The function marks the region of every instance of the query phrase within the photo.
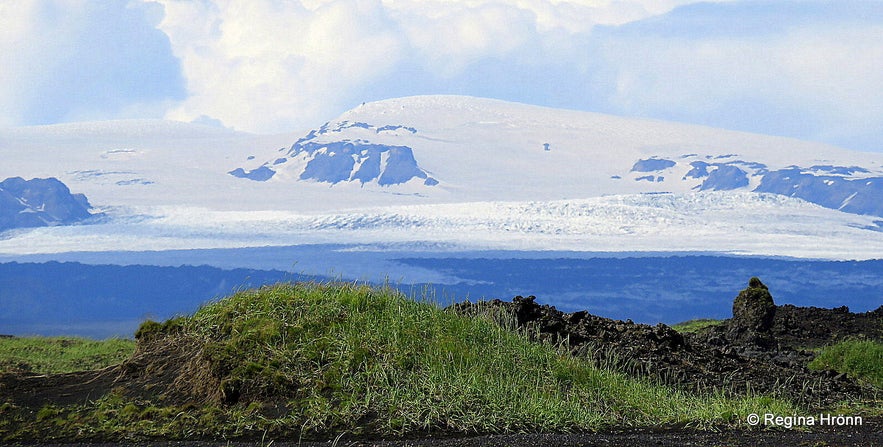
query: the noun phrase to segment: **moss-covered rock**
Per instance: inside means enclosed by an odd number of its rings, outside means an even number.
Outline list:
[[[731,339],[743,341],[765,346],[774,342],[768,334],[773,324],[776,310],[776,306],[767,286],[763,284],[759,278],[752,277],[747,288],[741,291],[735,299],[733,305],[733,316],[730,328]]]

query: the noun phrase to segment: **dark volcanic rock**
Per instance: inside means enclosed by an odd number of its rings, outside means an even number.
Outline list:
[[[730,326],[729,339],[752,344],[767,348],[772,346],[773,340],[769,335],[769,331],[773,324],[776,308],[772,296],[767,287],[758,278],[754,277],[749,281],[749,286],[736,297],[733,304],[733,316]]]
[[[758,279],[754,287],[743,290],[734,303],[734,317],[718,326],[707,328],[699,334],[705,340],[713,343],[734,345],[742,349],[749,346],[767,351],[800,350],[815,348],[854,338],[863,338],[875,340],[883,340],[883,306],[873,311],[862,313],[852,313],[847,306],[830,309],[814,307],[798,307],[793,305],[771,306],[772,298],[764,285]],[[752,334],[764,337],[773,342],[766,345],[759,345],[746,334]],[[755,352],[755,354],[770,357],[770,353]],[[744,303],[753,298],[753,305]]]
[[[13,177],[0,182],[0,231],[16,228],[21,228],[62,225],[80,222],[92,216],[88,200],[81,194],[72,194],[66,185],[57,179],[53,178],[25,180],[19,177]]]
[[[871,392],[844,375],[808,370],[806,366],[814,354],[800,347],[800,341],[793,345],[783,344],[775,338],[778,333],[790,331],[795,339],[814,326],[808,319],[805,325],[796,324],[795,318],[810,317],[794,307],[776,308],[767,289],[759,279],[752,278],[748,288],[739,295],[736,313],[740,316],[738,324],[730,320],[701,334],[682,334],[663,324],[652,326],[598,317],[587,312],[563,313],[551,306],[538,304],[533,296],[526,297],[517,296],[510,303],[499,300],[457,303],[448,309],[463,314],[489,316],[505,327],[512,327],[539,341],[567,345],[574,354],[589,358],[601,366],[614,368],[636,376],[647,377],[678,387],[695,390],[721,390],[738,394],[750,389],[756,392],[783,396],[810,406],[822,407],[846,400],[867,397]],[[877,324],[878,330],[865,333],[878,340],[883,330],[883,308],[860,317],[835,310],[829,312],[830,324],[858,319],[845,325],[860,331]]]
[[[791,305],[777,306],[773,324],[769,333],[774,337],[779,345],[792,347],[815,348],[850,338],[864,338],[878,340],[883,340],[883,305],[873,311],[861,313],[851,313],[848,307],[844,306],[832,309],[828,309],[813,307],[799,307]]]

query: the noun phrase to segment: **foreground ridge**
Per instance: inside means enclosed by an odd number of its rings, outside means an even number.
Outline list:
[[[344,433],[355,440],[383,437],[429,438],[482,434],[608,432],[635,428],[681,430],[685,427],[730,429],[750,413],[795,414],[810,405],[825,405],[838,399],[862,400],[867,390],[848,377],[830,378],[832,385],[812,390],[811,398],[801,399],[791,392],[764,392],[765,381],[753,386],[754,376],[744,376],[753,392],[713,381],[691,382],[701,375],[718,374],[735,377],[748,364],[750,373],[793,374],[800,368],[778,365],[750,366],[767,362],[765,355],[711,348],[664,325],[653,327],[604,319],[582,312],[563,314],[530,298],[457,305],[445,310],[428,303],[412,300],[392,290],[348,283],[296,283],[245,291],[205,306],[194,314],[162,322],[145,322],[136,334],[137,348],[128,360],[101,370],[51,375],[1,373],[0,435],[4,441],[104,441],[158,439],[192,440],[333,439]],[[807,371],[785,383],[785,388],[804,386],[800,381],[821,377]],[[709,363],[700,371],[689,370],[690,361]]]

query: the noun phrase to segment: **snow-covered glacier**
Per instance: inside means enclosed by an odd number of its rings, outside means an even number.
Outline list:
[[[87,196],[106,219],[91,226],[39,229],[0,236],[0,254],[54,253],[68,251],[157,250],[297,245],[315,243],[387,243],[468,249],[607,251],[703,251],[841,259],[883,258],[883,154],[849,151],[823,144],[677,123],[554,109],[463,96],[420,96],[365,103],[312,130],[276,135],[254,135],[182,123],[135,121],[44,126],[0,130],[0,177],[56,177]]]
[[[427,246],[442,251],[506,250],[600,252],[705,252],[829,259],[877,259],[883,251],[883,222],[873,217],[844,213],[785,196],[750,192],[700,192],[692,193],[638,194],[549,201],[505,202],[478,202],[374,207],[317,213],[300,213],[288,211],[225,211],[186,207],[155,207],[142,216],[121,216],[96,225],[38,229],[0,241],[0,253],[21,254],[91,251],[134,251],[235,248],[316,244],[383,245],[420,251]]]

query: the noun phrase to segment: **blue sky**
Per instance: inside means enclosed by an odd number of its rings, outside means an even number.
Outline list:
[[[650,117],[827,142],[857,150],[883,151],[883,2],[849,0],[827,1],[728,1],[700,3],[689,0],[161,0],[85,1],[24,0],[0,3],[0,49],[5,59],[0,71],[0,127],[123,118],[158,118],[219,123],[239,130],[263,133],[298,131],[315,127],[361,102],[417,94],[463,94],[620,115]]]

